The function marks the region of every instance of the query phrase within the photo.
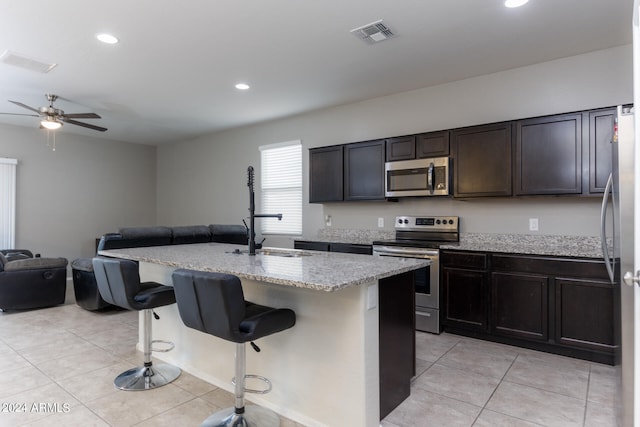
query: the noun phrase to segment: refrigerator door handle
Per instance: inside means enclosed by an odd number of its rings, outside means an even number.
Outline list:
[[[606,268],[612,284],[614,280],[614,274],[611,260],[610,259],[606,233],[606,225],[607,209],[609,198],[611,194],[612,188],[612,174],[610,174],[608,178],[604,193],[602,203],[600,223],[601,221],[601,228],[600,232],[602,252],[605,263]]]

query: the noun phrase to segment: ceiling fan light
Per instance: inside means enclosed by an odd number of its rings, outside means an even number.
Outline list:
[[[41,126],[49,130],[56,130],[62,127],[62,123],[53,118],[48,117],[48,118],[43,120],[40,122]]]

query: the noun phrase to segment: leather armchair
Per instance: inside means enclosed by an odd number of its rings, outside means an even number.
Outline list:
[[[0,310],[15,310],[41,308],[61,304],[65,301],[66,286],[67,258],[46,258],[34,257],[31,251],[23,249],[0,250]]]

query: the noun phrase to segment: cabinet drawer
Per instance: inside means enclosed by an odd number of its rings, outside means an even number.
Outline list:
[[[294,249],[308,250],[325,251],[329,251],[330,243],[326,242],[313,241],[309,241],[295,240],[294,243]]]
[[[350,253],[355,254],[359,254],[372,255],[372,245],[351,244],[341,243],[331,243],[330,250],[332,252]]]
[[[488,267],[488,256],[486,253],[447,251],[442,251],[440,258],[441,265],[458,268],[466,268],[478,270],[486,270]]]

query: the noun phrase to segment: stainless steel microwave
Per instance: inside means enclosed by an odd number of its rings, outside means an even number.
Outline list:
[[[449,168],[450,162],[448,157],[440,157],[436,158],[432,158],[390,162],[385,163],[385,197],[416,196],[441,196],[450,194],[450,175]]]

